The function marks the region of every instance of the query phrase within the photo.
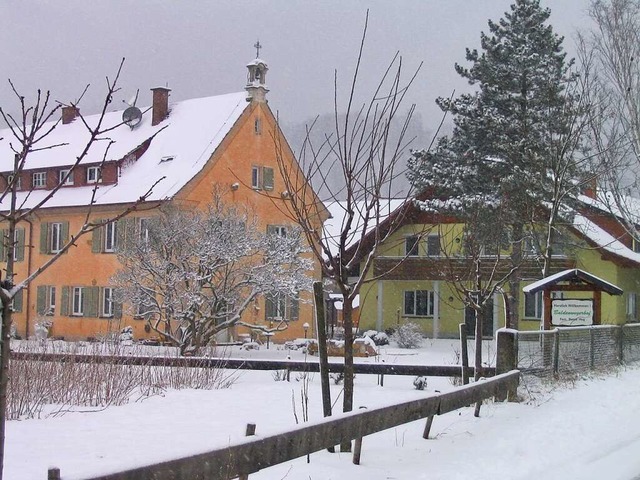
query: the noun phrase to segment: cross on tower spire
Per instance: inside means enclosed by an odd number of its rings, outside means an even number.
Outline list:
[[[259,58],[260,50],[262,48],[263,48],[259,41],[259,39],[254,45],[254,46],[256,49],[256,58]]]

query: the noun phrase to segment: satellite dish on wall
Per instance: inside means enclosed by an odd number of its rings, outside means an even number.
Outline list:
[[[131,106],[124,110],[122,117],[122,121],[132,129],[140,123],[142,119],[142,113],[140,109],[135,106]]]

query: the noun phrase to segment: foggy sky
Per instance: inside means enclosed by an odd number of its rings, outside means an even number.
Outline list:
[[[346,88],[354,65],[366,12],[370,10],[369,29],[361,78],[363,91],[370,91],[396,51],[400,51],[407,76],[423,61],[422,69],[412,89],[409,101],[416,103],[426,128],[434,129],[440,117],[434,98],[470,90],[454,71],[454,62],[464,63],[464,47],[479,48],[480,31],[488,31],[487,18],[498,20],[509,7],[511,0],[315,0],[227,0],[221,1],[187,0],[174,1],[162,0],[3,0],[0,4],[0,106],[14,112],[17,104],[5,80],[10,78],[22,95],[33,96],[38,88],[52,91],[54,98],[66,102],[77,99],[87,83],[92,86],[80,105],[83,113],[95,113],[105,89],[105,76],[113,76],[121,58],[126,58],[118,95],[110,109],[119,110],[140,89],[139,106],[150,105],[150,87],[169,85],[172,101],[240,91],[246,83],[246,64],[257,56],[253,46],[258,38],[263,46],[259,56],[269,64],[267,82],[271,91],[268,96],[271,108],[287,123],[306,121],[317,114],[330,113],[333,109],[334,69],[338,71],[339,86]],[[572,54],[574,31],[588,25],[586,10],[589,0],[542,0],[552,11],[551,21],[556,32],[565,36],[565,48]]]

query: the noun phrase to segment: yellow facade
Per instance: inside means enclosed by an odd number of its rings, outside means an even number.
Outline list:
[[[287,201],[277,159],[274,138],[282,135],[271,112],[266,103],[252,102],[241,115],[202,170],[189,181],[170,201],[180,208],[195,209],[206,208],[212,199],[214,189],[219,186],[226,192],[223,200],[246,208],[248,213],[257,217],[259,227],[266,230],[267,225],[292,226],[292,221],[284,215],[283,203]],[[14,303],[14,323],[18,335],[25,337],[33,336],[36,322],[51,321],[50,335],[71,340],[83,340],[116,333],[126,326],[133,327],[135,340],[155,336],[145,326],[145,321],[123,313],[121,318],[102,316],[99,308],[95,315],[62,314],[62,291],[69,293],[68,287],[83,287],[86,292],[94,292],[99,305],[102,300],[103,288],[110,286],[110,279],[120,267],[114,252],[95,252],[93,234],[89,233],[81,237],[72,248],[35,279]],[[56,208],[42,208],[27,222],[21,222],[19,228],[24,230],[24,255],[15,264],[15,283],[22,281],[52,258],[52,254],[40,250],[40,237],[46,238],[45,228],[52,223],[62,223],[69,234],[77,232],[86,221],[87,207],[60,207]],[[302,292],[299,310],[299,319],[290,323],[288,329],[276,334],[275,342],[304,336],[303,323],[313,324],[313,309],[310,292]],[[268,191],[252,188],[252,167],[271,167],[274,173],[273,188]],[[119,204],[108,206],[93,206],[90,216],[91,220],[113,218],[129,205]],[[243,321],[265,325],[264,299],[260,299],[245,312]],[[55,288],[53,311],[48,316],[38,312],[38,292],[51,291],[51,287]],[[130,217],[148,217],[154,214],[153,207],[161,202],[139,205]],[[297,164],[292,152],[287,148],[281,155],[296,168]],[[320,279],[320,267],[316,264],[313,272],[309,272],[314,279]],[[47,293],[46,304],[52,303]]]
[[[375,329],[380,330],[395,328],[402,323],[411,322],[418,324],[426,335],[433,338],[458,336],[459,324],[465,322],[465,308],[453,285],[437,274],[433,266],[438,262],[460,255],[462,241],[463,225],[449,220],[445,224],[410,224],[401,226],[382,246],[376,260],[379,270],[372,269],[368,275],[369,280],[394,264],[402,261],[400,268],[393,270],[390,274],[364,284],[360,293],[361,330]],[[585,248],[577,248],[565,257],[554,258],[555,271],[571,268],[579,268],[622,288],[625,292],[623,296],[613,296],[603,293],[602,300],[601,320],[603,324],[620,324],[626,322],[629,296],[640,293],[640,270],[634,266],[624,265],[607,258],[599,248],[587,248],[583,239],[578,239],[577,244],[582,243]],[[420,314],[408,314],[404,303],[412,298],[406,299],[405,294],[412,291],[433,292],[433,303]],[[496,293],[493,297],[491,325],[485,331],[485,335],[493,334],[497,328],[505,327],[505,312],[503,295]],[[526,318],[524,293],[519,291],[519,330],[536,330],[541,328],[542,318]],[[440,236],[443,253],[437,257],[428,257],[426,237],[436,234]],[[418,254],[405,258],[406,238],[420,235]],[[592,292],[565,292],[564,298],[592,298]],[[521,282],[521,288],[540,278],[532,275]],[[508,292],[508,284],[503,288]]]

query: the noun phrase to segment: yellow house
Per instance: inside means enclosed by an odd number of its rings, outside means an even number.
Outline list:
[[[386,330],[410,321],[418,324],[426,335],[433,338],[458,336],[459,324],[466,323],[470,332],[474,332],[475,320],[473,312],[462,303],[460,294],[451,278],[464,278],[466,268],[462,252],[464,226],[458,219],[440,214],[421,211],[409,200],[394,210],[391,215],[402,214],[403,222],[382,247],[360,292],[360,330]],[[613,216],[593,198],[582,196],[582,206],[567,229],[571,247],[552,255],[550,275],[573,267],[579,268],[620,287],[625,293],[621,296],[602,295],[602,324],[619,324],[638,321],[640,317],[637,305],[640,281],[640,248],[624,230]],[[518,328],[524,330],[540,329],[543,317],[542,292],[527,294],[519,291]],[[490,299],[485,311],[484,336],[492,336],[497,329],[505,326],[505,307],[502,293],[498,291]],[[521,288],[541,278],[541,265],[534,251],[530,251],[520,267]],[[586,292],[556,292],[554,298],[587,298],[590,294]],[[488,266],[499,265],[496,252],[488,250],[482,253]],[[508,284],[503,289],[508,292]]]
[[[282,205],[288,197],[277,163],[275,141],[285,146],[284,159],[297,168],[297,163],[266,101],[267,64],[258,58],[247,65],[248,75],[247,84],[243,92],[169,103],[170,88],[152,88],[152,104],[148,109],[134,107],[104,115],[104,125],[117,126],[105,135],[106,139],[95,143],[90,152],[69,175],[69,169],[88,136],[83,123],[94,125],[100,116],[94,115],[81,118],[74,107],[63,107],[61,122],[46,139],[47,144],[58,147],[30,153],[27,166],[19,172],[18,205],[33,206],[59,183],[64,184],[34,215],[18,225],[14,251],[16,283],[26,278],[48,261],[87,220],[111,218],[130,207],[152,190],[128,217],[140,222],[152,215],[158,205],[169,202],[183,209],[202,209],[211,202],[214,188],[223,187],[226,202],[242,205],[255,216],[261,229],[289,227],[292,221],[284,215]],[[118,240],[117,223],[112,223],[80,238],[69,251],[28,285],[14,300],[14,323],[20,337],[32,336],[36,322],[51,321],[50,335],[67,339],[97,338],[132,325],[135,339],[151,336],[144,320],[133,317],[113,302],[110,279],[119,268],[116,252]],[[290,326],[275,338],[281,340],[303,336],[303,323],[312,323],[312,306],[309,293],[303,291],[298,308],[287,308],[277,315],[287,317]],[[0,169],[5,187],[13,174],[13,154],[10,149],[11,133],[3,130],[0,134]],[[245,312],[244,321],[269,325],[272,312],[260,298]],[[7,259],[6,247],[1,247],[0,258]],[[310,275],[320,278],[318,265]],[[7,209],[8,197],[0,208]]]

